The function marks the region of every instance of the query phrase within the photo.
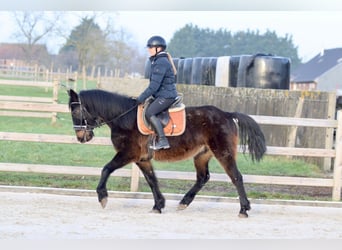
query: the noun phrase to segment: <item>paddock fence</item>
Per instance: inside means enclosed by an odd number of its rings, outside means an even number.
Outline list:
[[[51,118],[51,122],[55,123],[57,119],[57,112],[61,112],[61,110],[65,110],[64,106],[58,105],[58,97],[59,83],[56,79],[52,81],[40,81],[12,80],[0,79],[0,85],[14,86],[29,87],[44,87],[46,92],[52,89],[51,93],[51,97],[36,97],[18,96],[0,95],[0,116],[28,117],[45,118]]]
[[[302,118],[327,119],[336,119],[336,92],[308,91],[296,91],[273,89],[243,88],[233,87],[219,87],[191,84],[177,84],[177,91],[183,95],[183,101],[186,106],[192,106],[213,105],[225,111],[232,112],[239,112],[250,115]],[[268,146],[296,147],[301,148],[321,148],[332,149],[334,142],[334,129],[330,128],[317,127],[289,126],[261,124],[261,127],[264,133]],[[148,79],[134,80],[128,81],[125,79],[113,79],[99,82],[99,88],[131,96],[138,96],[148,85]],[[333,159],[328,157],[314,157],[294,156],[294,157],[319,166],[323,170],[328,172],[333,170]]]
[[[335,145],[331,148],[309,148],[287,147],[267,146],[267,150],[266,154],[271,155],[295,156],[326,157],[334,159],[333,173],[332,178],[315,178],[299,177],[277,176],[244,175],[244,182],[258,184],[283,185],[310,186],[328,187],[332,188],[332,200],[337,201],[341,200],[342,173],[342,111],[338,111],[337,115],[337,119],[320,119],[266,116],[250,115],[260,124],[299,127],[315,127],[335,129],[336,133]],[[69,166],[13,163],[6,163],[2,162],[0,165],[0,171],[28,172],[35,173],[42,173],[74,175],[92,175],[99,176],[101,172],[101,168],[95,167]],[[15,132],[0,132],[0,140],[11,141],[19,141],[49,143],[59,143],[74,144],[78,143],[75,136],[47,134],[17,133]],[[28,101],[21,104],[16,103],[15,109],[34,112],[42,111],[51,112],[70,112],[66,104],[29,103]],[[141,174],[137,166],[133,163],[131,169],[121,169],[114,172],[113,175],[127,177],[131,178],[131,191],[138,191]],[[188,180],[196,180],[196,172],[162,171],[156,171],[157,178],[165,179]],[[102,137],[96,137],[87,144],[94,145],[111,145],[110,138]],[[210,181],[230,181],[227,174],[211,173]],[[14,103],[6,101],[0,101],[0,109],[13,109]]]

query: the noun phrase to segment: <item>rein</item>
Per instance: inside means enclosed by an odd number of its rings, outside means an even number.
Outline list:
[[[105,124],[111,123],[124,116],[136,108],[138,106],[137,104],[135,105],[126,111],[114,118],[108,121],[104,121],[100,123],[96,126],[94,126],[94,128],[99,127]]]
[[[121,114],[108,121],[105,121],[99,122],[98,119],[95,119],[96,125],[89,125],[86,118],[88,116],[92,116],[82,104],[80,101],[78,102],[72,102],[71,105],[73,104],[77,104],[80,105],[81,119],[82,121],[83,119],[81,118],[84,118],[85,125],[74,125],[74,129],[83,130],[92,130],[96,128],[101,127],[102,125],[111,123],[124,116],[133,110],[139,105],[137,104],[135,105]],[[84,116],[84,111],[87,114],[85,115]]]

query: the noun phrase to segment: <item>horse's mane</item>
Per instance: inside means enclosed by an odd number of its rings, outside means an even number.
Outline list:
[[[86,107],[89,113],[99,116],[104,119],[104,122],[108,122],[112,121],[115,122],[115,125],[125,129],[132,129],[136,121],[136,108],[130,112],[117,119],[114,119],[135,106],[136,102],[132,97],[112,92],[96,89],[92,90],[84,90],[79,93],[81,103]]]

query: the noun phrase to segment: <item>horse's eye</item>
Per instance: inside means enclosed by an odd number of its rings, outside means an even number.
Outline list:
[[[80,114],[80,109],[75,109],[72,111],[72,115],[75,116],[79,116]]]

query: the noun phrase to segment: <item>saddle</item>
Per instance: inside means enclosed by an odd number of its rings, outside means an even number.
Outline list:
[[[169,107],[169,109],[164,111],[157,115],[157,117],[161,122],[164,129],[165,136],[177,136],[183,134],[185,130],[186,124],[185,110],[185,106],[182,102],[182,96],[177,96],[174,103]],[[155,132],[150,124],[146,118],[145,113],[147,107],[153,100],[153,98],[150,98],[145,101],[145,103],[138,106],[137,117],[137,123],[140,133],[147,135],[155,134]]]

